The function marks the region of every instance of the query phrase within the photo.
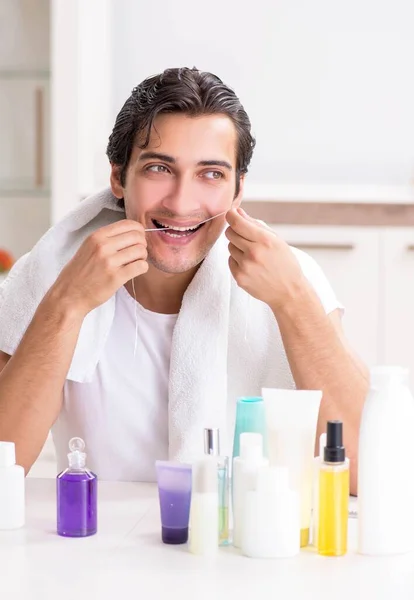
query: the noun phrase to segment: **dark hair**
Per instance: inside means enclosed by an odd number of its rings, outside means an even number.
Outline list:
[[[249,118],[235,93],[216,76],[208,72],[202,72],[194,68],[173,68],[166,70],[161,74],[147,78],[134,89],[118,114],[113,130],[109,138],[107,153],[110,163],[121,166],[120,175],[121,185],[125,185],[126,173],[133,147],[139,136],[142,140],[140,147],[145,148],[149,143],[152,125],[156,117],[162,113],[184,113],[190,116],[221,114],[227,115],[234,123],[238,137],[236,164],[236,196],[239,192],[240,175],[246,173],[255,147],[255,141],[251,133],[251,126]]]

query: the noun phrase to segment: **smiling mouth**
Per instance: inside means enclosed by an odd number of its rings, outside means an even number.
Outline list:
[[[164,224],[154,219],[151,220],[157,229],[158,229],[166,235],[170,235],[172,237],[185,237],[189,236],[193,234],[201,228],[205,224],[196,225],[189,227],[181,227]]]

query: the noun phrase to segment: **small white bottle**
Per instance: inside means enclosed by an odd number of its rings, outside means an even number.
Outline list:
[[[219,540],[218,534],[219,528],[219,499],[217,473],[217,461],[214,456],[206,456],[193,465],[193,474],[190,519],[190,538],[189,549],[191,553],[204,556],[213,556],[218,552]]]
[[[257,484],[256,489],[247,492],[245,500],[242,545],[242,553],[251,558],[286,558],[296,556],[300,550],[300,513],[298,493],[291,490],[289,486],[288,469],[284,467],[267,467],[258,469]]]
[[[312,545],[317,548],[318,540],[319,518],[319,479],[321,467],[324,461],[324,449],[326,445],[326,433],[322,433],[319,442],[319,456],[314,458],[313,488],[312,509]]]
[[[408,552],[414,549],[414,479],[412,465],[412,444],[414,417],[414,400],[408,386],[408,370],[400,367],[376,367],[371,370],[371,388],[364,405],[360,427],[358,465],[358,552],[367,555],[386,555]]]
[[[25,523],[25,475],[23,467],[16,465],[15,446],[14,442],[0,442],[0,530],[8,530],[17,529],[23,527]]]
[[[245,432],[240,435],[240,456],[234,458],[233,465],[233,546],[241,549],[243,530],[243,520],[244,503],[247,491],[252,490],[256,488],[257,476],[259,468],[263,466],[267,466],[269,462],[263,455],[263,437],[260,433]]]

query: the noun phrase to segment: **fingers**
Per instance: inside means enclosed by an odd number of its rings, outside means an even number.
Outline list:
[[[147,245],[147,241],[145,237],[145,233],[140,231],[135,230],[131,230],[112,236],[108,241],[108,248],[112,251],[119,251],[128,247],[139,245],[146,247]]]
[[[121,272],[123,279],[123,285],[128,281],[133,279],[138,276],[142,275],[148,271],[149,266],[147,262],[143,260],[139,260],[122,267]]]
[[[234,260],[239,266],[241,265],[243,260],[244,254],[239,248],[234,245],[234,244],[230,243],[228,246],[229,250],[231,256]]]
[[[113,264],[118,267],[127,265],[134,262],[139,260],[146,261],[147,257],[147,252],[146,248],[141,245],[134,245],[123,249],[116,252],[113,258]]]
[[[108,237],[107,238],[119,235],[124,233],[133,231],[142,232],[145,237],[144,228],[142,224],[130,219],[122,219],[122,220],[104,227],[94,233],[98,236]]]
[[[250,217],[241,209],[236,210],[232,209],[226,214],[226,218],[232,230],[241,237],[251,242],[257,242],[261,240],[265,231],[263,227]],[[242,213],[238,212],[242,210]]]
[[[235,280],[237,281],[237,279],[239,272],[240,268],[238,264],[232,256],[230,256],[228,262],[231,273]]]
[[[241,252],[247,252],[255,242],[248,241],[237,233],[230,227],[226,229],[225,234],[227,238],[233,246],[237,247]]]

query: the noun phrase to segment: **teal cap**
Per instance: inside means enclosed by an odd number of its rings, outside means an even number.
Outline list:
[[[263,437],[263,445],[264,455],[267,456],[267,442],[266,429],[265,410],[263,398],[258,396],[251,397],[242,397],[237,400],[234,438],[233,445],[233,458],[240,455],[240,434],[246,432],[260,433]]]

